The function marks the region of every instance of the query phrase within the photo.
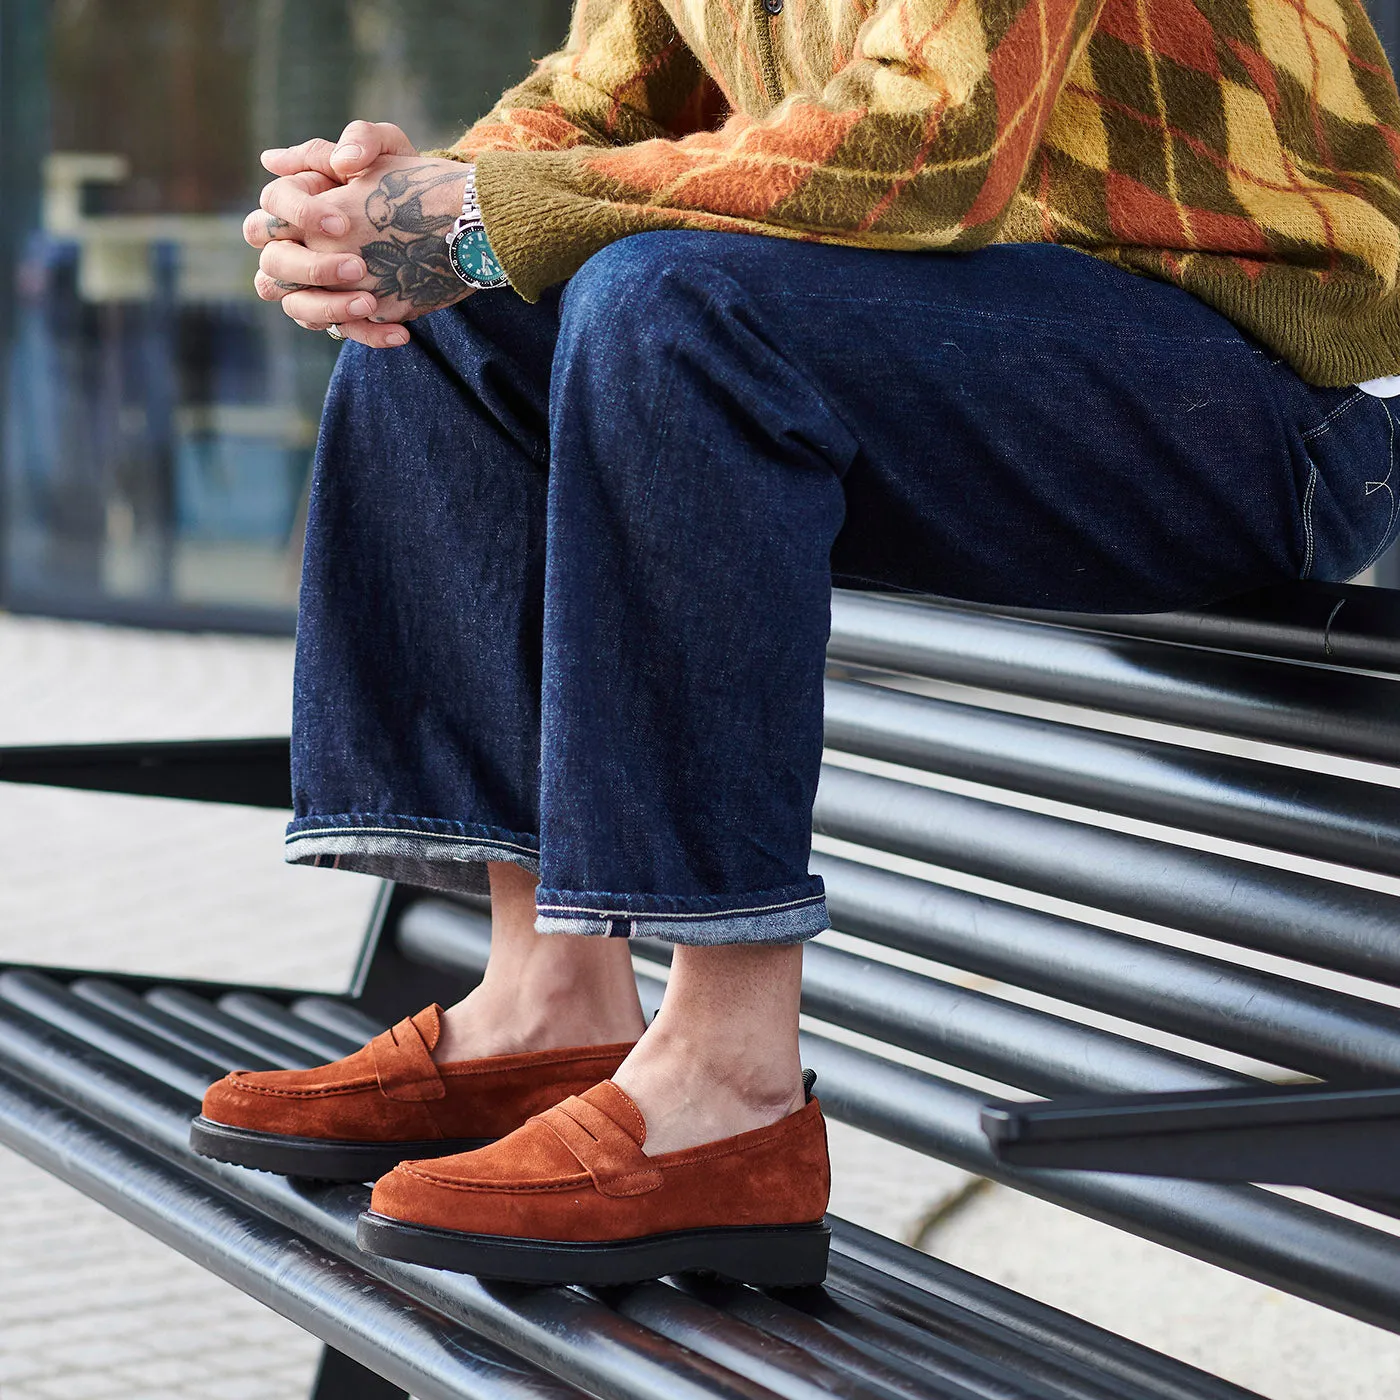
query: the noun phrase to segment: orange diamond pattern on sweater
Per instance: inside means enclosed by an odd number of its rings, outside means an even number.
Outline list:
[[[1317,383],[1338,384],[1400,371],[1400,96],[1361,0],[789,0],[772,16],[760,0],[579,0],[569,40],[445,154],[474,161],[490,241],[518,290],[532,299],[612,240],[647,229],[722,229],[885,249],[967,251],[1006,241],[1059,241],[1138,273],[1173,281],[1206,300]]]

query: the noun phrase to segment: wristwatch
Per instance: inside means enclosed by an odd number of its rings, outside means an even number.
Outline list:
[[[461,215],[455,221],[446,237],[449,261],[455,274],[465,283],[475,289],[489,289],[509,285],[509,279],[491,249],[484,226],[477,196],[474,164],[466,166],[466,181]]]

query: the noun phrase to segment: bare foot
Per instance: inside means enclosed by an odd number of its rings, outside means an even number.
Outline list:
[[[772,1124],[803,1107],[806,1097],[799,1068],[715,1058],[715,1045],[704,1046],[655,1033],[655,1027],[645,1035],[612,1078],[633,1099],[647,1124],[647,1134],[643,1149],[648,1156],[656,1156],[727,1138]]]
[[[487,1057],[580,1046],[635,1042],[645,1030],[629,959],[624,970],[625,979],[589,977],[570,979],[565,969],[550,969],[561,976],[561,983],[539,978],[507,986],[486,982],[444,1013],[440,1038],[432,1053],[436,1063],[444,1064]]]
[[[805,1100],[798,1046],[798,1021],[802,962],[801,945],[677,946],[661,1011],[614,1076],[614,1082],[634,1099],[648,1126],[644,1152],[659,1156],[767,1126],[801,1108]]]

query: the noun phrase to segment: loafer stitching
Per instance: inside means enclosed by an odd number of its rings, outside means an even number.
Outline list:
[[[316,1088],[296,1089],[261,1085],[235,1081],[229,1087],[240,1093],[286,1098],[305,1098],[339,1096],[371,1090],[378,1092],[378,1085],[373,1079],[362,1082],[353,1082]]]
[[[536,1192],[554,1192],[577,1189],[581,1186],[592,1188],[593,1182],[586,1172],[563,1178],[549,1178],[536,1182],[512,1183],[492,1183],[448,1178],[424,1171],[409,1163],[401,1163],[394,1172],[414,1177],[430,1185],[461,1191],[489,1194],[499,1192],[521,1194]]]

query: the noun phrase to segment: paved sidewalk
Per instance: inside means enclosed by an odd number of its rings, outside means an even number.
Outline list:
[[[0,954],[8,959],[335,988],[345,985],[375,886],[370,880],[282,865],[279,815],[110,796],[0,787],[0,841],[6,854],[0,886]],[[1400,1339],[1000,1187],[968,1191],[968,1174],[833,1124],[834,1211],[1232,1378],[1276,1400],[1390,1400],[1400,1392]],[[301,1400],[308,1392],[319,1346],[300,1330],[72,1190],[0,1148],[0,1398],[17,1400]],[[209,737],[286,732],[291,649],[284,641],[163,635],[0,616],[0,744],[147,737]]]

